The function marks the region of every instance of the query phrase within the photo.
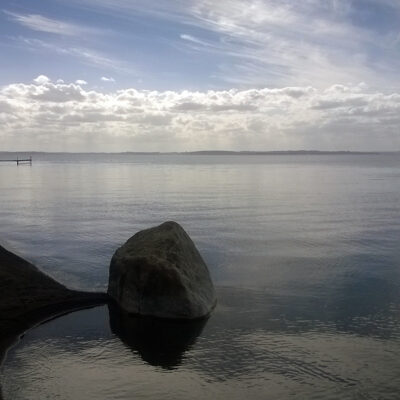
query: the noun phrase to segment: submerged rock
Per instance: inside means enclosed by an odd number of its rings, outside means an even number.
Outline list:
[[[130,313],[166,318],[191,319],[203,317],[209,314],[216,304],[216,294],[207,267],[191,239],[181,226],[175,222],[166,222],[158,226],[138,232],[116,251],[111,260],[108,293],[125,310]]]

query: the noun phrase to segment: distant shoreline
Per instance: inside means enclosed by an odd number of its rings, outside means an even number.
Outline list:
[[[131,151],[125,152],[57,152],[35,151],[25,151],[0,151],[0,154],[16,154],[25,155],[27,154],[32,155],[49,154],[60,155],[64,154],[71,155],[191,155],[195,156],[198,155],[241,156],[264,155],[376,155],[385,154],[389,155],[400,154],[400,151],[333,151],[311,150],[296,150],[274,151],[240,151],[218,150],[205,150],[181,152],[135,152]]]

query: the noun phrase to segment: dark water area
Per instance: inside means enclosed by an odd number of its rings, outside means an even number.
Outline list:
[[[283,399],[287,398],[328,399],[399,399],[400,386],[400,155],[227,156],[143,155],[42,155],[35,159],[32,166],[0,165],[0,231],[2,243],[21,254],[70,287],[94,290],[106,290],[109,261],[115,249],[138,230],[169,220],[176,220],[188,231],[207,262],[218,292],[218,306],[208,321],[183,324],[130,317],[106,306],[76,312],[51,321],[28,332],[19,344],[10,350],[3,366],[1,380],[5,399],[109,399],[154,398],[181,399],[226,398]]]

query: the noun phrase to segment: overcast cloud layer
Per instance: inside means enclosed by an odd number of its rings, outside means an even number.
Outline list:
[[[277,89],[224,90],[218,91],[148,91],[131,88],[107,93],[86,89],[86,81],[80,80],[75,83],[53,82],[42,74],[29,84],[17,83],[4,86],[0,92],[0,145],[2,149],[15,150],[80,151],[184,151],[204,149],[269,150],[295,149],[358,150],[394,150],[399,148],[400,104],[400,94],[385,94],[370,90],[363,84],[352,86],[335,85],[325,89],[316,89],[312,87],[288,87]]]

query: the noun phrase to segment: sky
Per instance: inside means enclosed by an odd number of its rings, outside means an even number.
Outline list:
[[[298,150],[302,149],[371,151],[400,150],[400,0],[162,0],[2,0],[0,11],[0,151],[116,151],[273,150]]]

